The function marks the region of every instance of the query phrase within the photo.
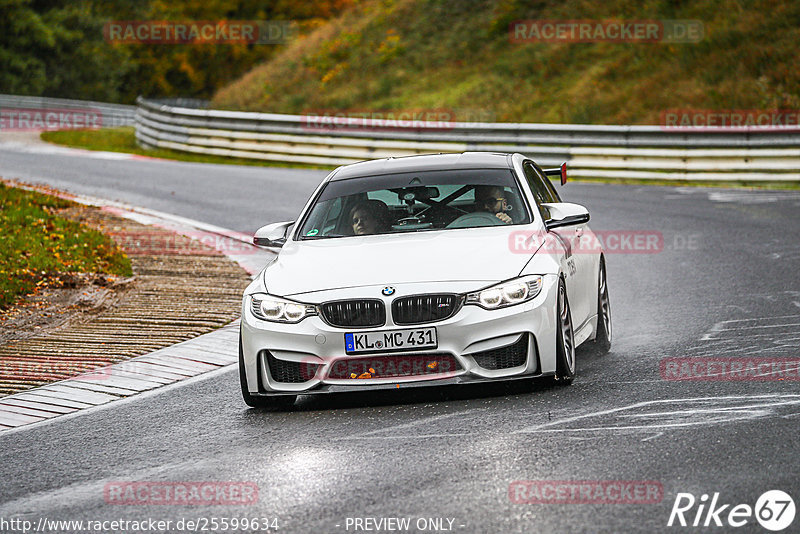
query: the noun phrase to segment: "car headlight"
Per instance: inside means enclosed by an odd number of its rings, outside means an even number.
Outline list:
[[[313,305],[296,302],[281,298],[265,294],[256,294],[251,296],[251,310],[254,316],[262,320],[274,322],[291,323],[296,323],[301,321],[306,317],[312,315],[317,315],[317,308]]]
[[[526,276],[501,283],[483,290],[466,294],[465,304],[471,304],[480,306],[486,309],[497,309],[525,302],[531,300],[537,296],[541,290],[543,281],[542,276],[535,275],[533,276]]]

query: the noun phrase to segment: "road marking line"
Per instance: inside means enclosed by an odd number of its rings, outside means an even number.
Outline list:
[[[701,336],[700,341],[711,341],[716,339],[712,337],[717,333],[725,331],[737,330],[740,328],[748,328],[746,327],[738,327],[734,329],[729,329],[723,328],[723,326],[732,323],[752,322],[759,321],[772,321],[780,319],[800,319],[800,315],[784,315],[782,316],[766,317],[742,319],[728,320],[715,323],[710,330]],[[787,326],[797,326],[796,324]]]
[[[351,440],[381,440],[404,439],[410,439],[415,440],[415,439],[438,438],[461,437],[473,435],[470,433],[438,433],[436,434],[421,434],[381,436],[352,436],[337,438],[335,438],[335,441]]]
[[[660,399],[652,401],[644,401],[625,406],[608,409],[570,417],[565,419],[544,423],[516,431],[521,432],[534,431],[543,428],[563,424],[590,417],[601,416],[642,407],[657,404],[661,404],[681,402],[714,401],[717,400],[744,400],[760,398],[770,399],[771,398],[785,398],[785,395],[775,394],[767,394],[765,395],[729,396],[707,397],[696,397],[676,399]],[[800,398],[800,395],[789,395],[789,397],[796,397]]]
[[[725,329],[721,329],[716,332],[728,332],[732,331],[734,332],[747,329],[773,328],[800,326],[800,323],[789,323],[787,324],[767,325],[745,326],[739,326],[735,328]]]

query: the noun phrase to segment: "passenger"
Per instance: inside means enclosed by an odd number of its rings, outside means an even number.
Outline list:
[[[498,186],[479,185],[475,187],[475,198],[478,211],[485,211],[491,213],[503,222],[509,224],[513,222],[510,216],[505,213],[507,206],[503,188]]]
[[[352,227],[354,235],[364,235],[389,232],[390,226],[390,217],[389,210],[386,204],[378,200],[369,200],[358,203],[350,212],[350,223]]]

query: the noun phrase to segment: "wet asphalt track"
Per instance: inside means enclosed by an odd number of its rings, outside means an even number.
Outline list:
[[[572,184],[562,188],[564,199],[588,206],[596,230],[658,230],[664,235],[664,250],[656,254],[609,254],[607,258],[615,331],[613,352],[600,358],[578,352],[578,377],[572,387],[560,388],[534,383],[301,398],[292,411],[279,413],[248,410],[239,397],[237,372],[233,370],[35,428],[0,435],[0,518],[173,520],[203,518],[278,518],[281,532],[356,532],[346,518],[410,517],[413,532],[417,518],[451,518],[453,532],[639,532],[731,530],[666,526],[677,492],[719,494],[720,503],[753,505],[764,490],[786,490],[800,506],[800,384],[797,380],[692,382],[664,380],[658,371],[661,360],[672,357],[797,357],[800,335],[800,192],[751,192],[736,190]],[[77,193],[119,200],[249,232],[264,223],[292,218],[325,172],[148,161],[113,161],[0,150],[0,176],[47,183]],[[123,506],[104,503],[103,486],[113,481],[208,481],[254,481],[260,490],[257,504],[241,506]],[[655,504],[516,504],[509,499],[509,484],[521,480],[645,480],[661,482],[664,500]],[[736,532],[766,532],[752,519]],[[800,531],[800,516],[786,532]],[[693,521],[697,505],[685,517]]]

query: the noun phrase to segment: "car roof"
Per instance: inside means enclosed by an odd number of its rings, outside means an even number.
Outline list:
[[[454,169],[497,168],[511,168],[511,155],[504,153],[480,152],[456,153],[419,155],[400,157],[391,157],[361,162],[340,167],[329,179],[335,181],[359,177],[408,172]]]

